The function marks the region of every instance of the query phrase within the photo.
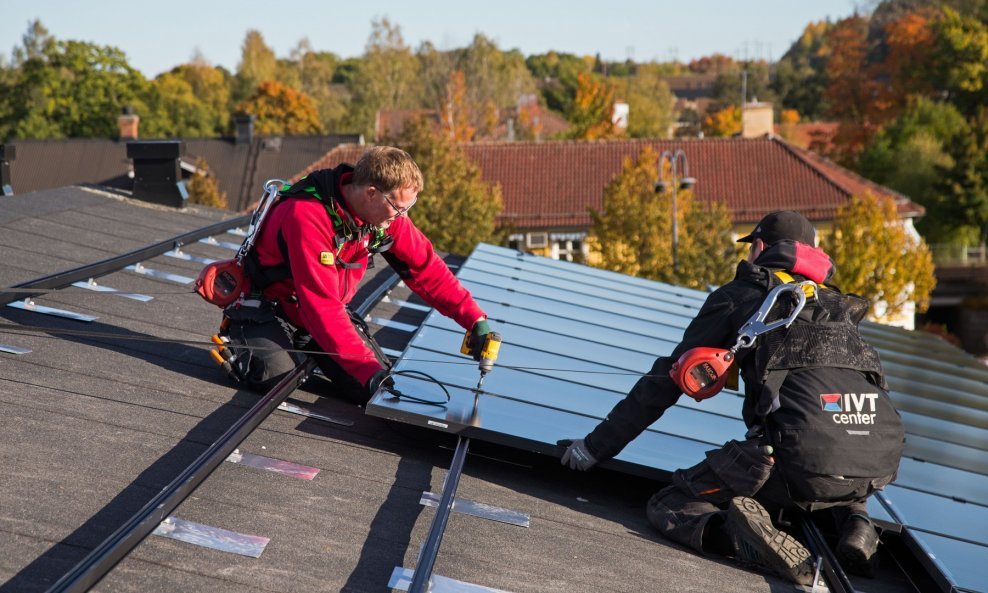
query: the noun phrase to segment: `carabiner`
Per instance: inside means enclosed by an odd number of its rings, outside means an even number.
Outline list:
[[[246,234],[245,238],[237,254],[237,259],[242,260],[250,249],[256,239],[257,234],[263,221],[277,198],[280,190],[283,186],[288,185],[286,181],[278,179],[271,179],[264,183],[265,195],[261,197],[252,215]]]
[[[738,339],[735,345],[731,350],[735,352],[739,349],[752,347],[758,336],[781,327],[787,327],[793,323],[805,305],[807,297],[803,289],[804,286],[811,285],[815,288],[817,284],[809,280],[804,282],[782,284],[776,287],[769,292],[759,309],[752,315],[740,329],[738,333]],[[791,314],[787,317],[767,323],[765,321],[782,292],[792,292],[796,294],[797,302]]]

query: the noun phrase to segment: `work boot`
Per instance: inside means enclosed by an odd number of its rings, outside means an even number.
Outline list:
[[[728,505],[726,528],[731,538],[737,560],[743,564],[766,570],[800,585],[812,585],[815,574],[810,552],[798,541],[788,534],[775,528],[768,513],[760,503],[749,497],[734,497]]]
[[[849,516],[843,523],[836,551],[838,559],[842,567],[850,573],[874,578],[877,561],[876,555],[879,540],[879,536],[869,517],[865,515],[856,513]]]

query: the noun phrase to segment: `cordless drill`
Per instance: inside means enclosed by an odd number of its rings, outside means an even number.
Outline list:
[[[480,377],[475,391],[480,391],[482,384],[487,373],[492,370],[498,355],[501,342],[501,337],[499,333],[495,332],[489,332],[482,337],[483,342],[480,348],[478,369],[479,367]],[[472,357],[473,353],[470,344],[473,333],[469,330],[465,333],[461,348],[461,353]]]

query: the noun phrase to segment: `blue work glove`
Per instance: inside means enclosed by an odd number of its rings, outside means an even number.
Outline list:
[[[394,381],[390,375],[389,371],[382,369],[374,374],[368,381],[367,386],[369,397],[372,397],[380,388],[390,389],[394,387]]]
[[[567,447],[561,458],[561,464],[567,466],[571,469],[581,471],[586,471],[592,468],[597,462],[596,458],[587,450],[584,439],[564,439],[557,441],[557,444],[563,446]]]
[[[474,360],[480,361],[486,335],[491,331],[488,321],[484,319],[477,321],[468,333],[467,345]]]

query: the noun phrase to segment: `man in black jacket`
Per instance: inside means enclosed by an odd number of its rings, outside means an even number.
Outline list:
[[[588,436],[582,439],[560,441],[566,448],[561,463],[582,471],[618,453],[676,402],[683,392],[670,376],[670,369],[682,354],[695,347],[728,348],[736,343],[738,330],[762,304],[769,290],[783,282],[810,280],[822,286],[812,291],[793,326],[760,336],[753,348],[739,352],[738,361],[746,389],[742,415],[749,430],[742,440],[734,440],[706,454],[706,459],[694,467],[675,471],[671,484],[653,496],[647,506],[647,518],[664,536],[703,553],[723,554],[805,585],[812,582],[813,568],[809,553],[799,541],[773,525],[771,517],[781,510],[813,511],[831,508],[841,533],[837,552],[848,571],[870,574],[879,538],[866,512],[866,498],[895,479],[904,439],[901,421],[889,399],[877,352],[862,341],[856,327],[867,311],[867,301],[824,285],[834,273],[833,261],[815,246],[815,229],[801,214],[783,210],[764,216],[752,233],[738,241],[751,243],[748,259],[739,263],[734,280],[712,292],[670,356],[657,358],[651,370]],[[786,304],[779,301],[777,317],[787,317]]]

